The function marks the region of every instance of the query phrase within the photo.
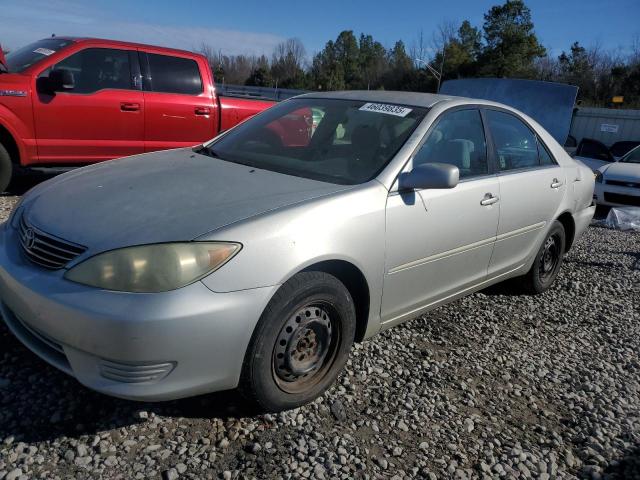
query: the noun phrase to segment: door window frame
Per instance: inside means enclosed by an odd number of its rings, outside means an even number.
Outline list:
[[[65,95],[88,96],[97,94],[101,92],[112,90],[117,91],[142,91],[142,82],[135,79],[141,77],[139,59],[137,49],[116,48],[111,46],[105,46],[87,45],[70,53],[70,54],[50,64],[43,69],[35,76],[36,80],[43,77],[48,77],[50,71],[60,63],[70,58],[87,50],[114,50],[124,52],[128,54],[129,68],[129,88],[116,88],[112,87],[106,88],[102,88],[92,92],[85,92],[63,91],[55,92],[55,95],[65,94]]]
[[[172,55],[165,53],[159,53],[151,51],[138,50],[139,64],[141,68],[142,90],[149,93],[171,95],[181,95],[191,97],[202,97],[205,93],[206,87],[200,63],[194,58],[186,56]],[[170,92],[161,91],[153,89],[153,83],[149,59],[149,54],[192,61],[196,66],[200,80],[201,85],[201,89],[199,93],[192,93]]]
[[[487,136],[487,126],[482,110],[483,104],[471,104],[457,105],[443,111],[435,118],[419,142],[400,169],[398,174],[389,193],[398,192],[398,179],[400,175],[407,172],[408,166],[412,164],[414,158],[426,142],[444,116],[458,111],[471,110],[476,110],[479,114],[485,138],[486,155],[488,170],[486,174],[476,175],[461,178],[458,183],[464,183],[489,178],[496,175],[494,162],[492,161],[493,157],[493,144]]]
[[[483,105],[481,108],[481,113],[485,127],[485,135],[488,141],[491,145],[491,151],[492,155],[491,162],[496,175],[500,176],[520,173],[530,171],[554,168],[559,168],[559,165],[552,152],[530,124],[523,118],[516,113],[508,109],[497,106],[489,105]],[[497,151],[492,133],[490,128],[488,119],[486,117],[486,111],[495,111],[507,114],[517,119],[529,130],[536,140],[536,147],[538,161],[538,165],[531,167],[523,167],[515,169],[501,170],[498,165]],[[549,165],[542,165],[539,152],[540,147],[544,148],[549,155],[553,163]]]

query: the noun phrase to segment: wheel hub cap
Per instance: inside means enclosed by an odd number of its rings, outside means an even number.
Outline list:
[[[276,375],[282,380],[292,383],[302,377],[306,377],[316,372],[323,364],[328,352],[331,341],[331,321],[329,315],[323,308],[310,306],[303,308],[294,314],[285,324],[280,332],[274,352],[274,367]]]
[[[555,238],[552,236],[547,239],[545,243],[542,258],[541,265],[541,272],[542,276],[546,276],[550,275],[554,271],[559,259],[559,252]]]

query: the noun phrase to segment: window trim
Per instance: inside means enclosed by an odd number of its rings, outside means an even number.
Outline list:
[[[428,129],[424,134],[420,141],[410,154],[405,162],[400,169],[398,174],[395,179],[390,193],[397,191],[398,179],[401,174],[406,173],[409,165],[412,164],[414,158],[423,146],[435,128],[444,116],[450,113],[454,113],[458,111],[471,110],[475,110],[479,112],[485,138],[485,146],[487,158],[488,171],[486,174],[476,175],[460,178],[459,183],[464,183],[477,180],[485,179],[496,175],[492,168],[490,143],[486,133],[486,124],[481,110],[482,104],[465,104],[463,105],[457,105],[447,109],[440,113],[432,122]]]
[[[112,87],[99,89],[92,92],[83,92],[65,91],[55,92],[56,96],[62,94],[66,95],[87,96],[96,94],[107,91],[139,91],[142,89],[136,87],[134,79],[136,72],[140,72],[140,66],[137,58],[135,49],[130,49],[96,46],[90,45],[76,50],[70,54],[54,63],[50,64],[36,75],[36,80],[44,76],[45,72],[47,72],[47,78],[50,71],[60,63],[76,55],[88,50],[110,50],[124,52],[128,54],[129,68],[129,88],[116,88]]]
[[[182,95],[192,97],[197,97],[202,96],[205,92],[205,81],[203,77],[199,62],[194,58],[172,55],[161,53],[150,52],[139,50],[139,55],[144,57],[140,62],[142,67],[143,89],[146,92],[158,94],[173,95]],[[181,59],[195,63],[200,81],[200,91],[197,93],[192,93],[170,92],[155,90],[153,86],[153,81],[149,59],[149,55],[155,55],[165,57]]]
[[[538,163],[536,166],[505,170],[499,170],[495,142],[489,124],[488,119],[484,122],[487,131],[486,134],[487,138],[491,143],[492,162],[495,170],[495,174],[499,176],[525,172],[535,170],[539,170],[559,167],[557,160],[532,126],[523,118],[515,112],[508,109],[497,106],[489,105],[485,105],[481,107],[483,118],[484,120],[486,111],[496,111],[510,115],[517,119],[529,130],[536,140],[536,148]],[[549,155],[553,163],[550,165],[542,165],[538,148],[538,145],[542,145]]]

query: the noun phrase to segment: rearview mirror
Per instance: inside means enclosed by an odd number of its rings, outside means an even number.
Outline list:
[[[47,86],[51,92],[66,91],[75,89],[75,81],[73,73],[67,69],[53,69],[49,74]]]
[[[455,187],[459,181],[459,168],[453,165],[442,163],[425,163],[415,167],[410,172],[404,173],[399,176],[399,190],[442,189],[450,189]]]

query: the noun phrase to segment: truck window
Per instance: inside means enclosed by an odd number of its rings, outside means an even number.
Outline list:
[[[65,39],[52,38],[38,41],[21,48],[8,54],[6,59],[9,72],[14,73],[19,73],[46,58],[56,52],[68,46],[73,43],[71,40]]]
[[[177,57],[147,53],[148,57],[152,86],[152,90],[156,92],[172,93],[192,95],[197,95],[203,92],[203,88],[198,65],[195,60]]]
[[[131,75],[128,51],[113,49],[89,48],[76,53],[56,64],[53,69],[65,69],[71,71],[74,76],[75,86],[71,93],[87,94],[106,89],[131,89]],[[48,75],[48,70],[42,75]]]

